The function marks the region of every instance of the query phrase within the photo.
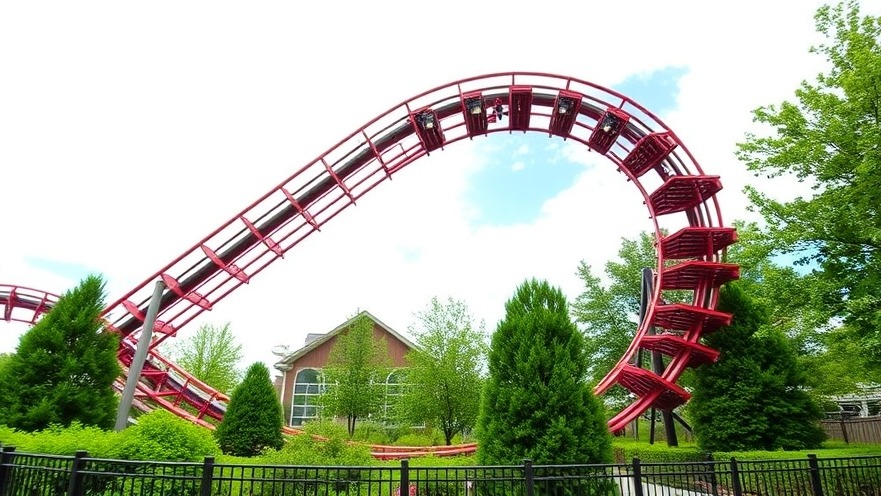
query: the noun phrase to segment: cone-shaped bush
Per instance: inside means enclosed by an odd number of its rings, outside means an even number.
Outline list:
[[[482,464],[515,464],[527,458],[539,464],[600,463],[611,461],[611,440],[602,406],[587,382],[587,359],[584,338],[570,318],[568,304],[561,291],[542,281],[530,280],[518,287],[514,295],[506,304],[506,314],[493,335],[489,359],[489,377],[486,384],[478,424],[479,447],[478,458]]]
[[[223,420],[216,430],[215,434],[221,449],[226,454],[240,456],[255,456],[269,449],[280,449],[284,443],[281,431],[283,424],[282,407],[271,381],[268,368],[262,362],[257,362],[249,368],[244,379],[233,392]]]

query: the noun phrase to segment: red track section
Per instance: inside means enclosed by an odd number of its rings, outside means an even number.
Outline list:
[[[155,348],[178,330],[255,276],[368,192],[412,162],[459,141],[497,132],[539,132],[575,141],[607,157],[642,194],[654,227],[658,252],[655,289],[645,319],[624,356],[594,390],[600,395],[616,384],[629,389],[636,399],[608,423],[615,432],[650,407],[671,408],[688,401],[688,393],[675,384],[685,367],[716,359],[716,352],[700,344],[700,336],[730,322],[731,316],[714,311],[720,285],[738,277],[738,267],[720,262],[726,247],[737,240],[733,228],[724,227],[715,195],[722,187],[719,177],[705,174],[676,134],[646,109],[618,92],[579,79],[543,73],[514,72],[479,76],[440,86],[398,104],[354,132],[283,181],[106,308],[104,313],[111,327],[124,337],[119,359],[126,365],[138,340],[155,280],[163,279],[169,289],[162,296],[149,359],[141,379],[140,394],[183,417],[207,425],[206,418],[221,419],[228,399],[157,354]],[[657,350],[670,356],[668,364],[661,375],[629,365],[639,349]],[[662,292],[673,289],[694,291],[691,305],[663,305]],[[672,216],[684,217],[684,227],[665,237],[662,221]],[[375,456],[413,456],[404,449],[388,453],[376,447]],[[508,117],[497,121],[493,107],[500,101]],[[662,330],[661,335],[647,336],[649,327]],[[16,306],[18,293],[6,300]]]
[[[33,325],[58,299],[57,295],[36,289],[0,283],[0,307],[2,307],[2,319],[7,322],[21,322]]]

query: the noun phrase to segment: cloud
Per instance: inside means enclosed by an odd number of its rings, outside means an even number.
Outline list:
[[[614,88],[632,76],[681,66],[676,105],[662,116],[708,173],[721,174],[725,187],[719,198],[727,221],[745,215],[744,184],[766,184],[746,173],[733,155],[734,145],[751,126],[750,109],[790,97],[800,81],[818,72],[818,61],[806,51],[816,40],[811,19],[819,1],[775,3],[752,0],[729,5],[671,6],[662,2],[542,3],[550,17],[561,11],[574,18],[592,19],[589,35],[551,23],[529,22],[529,31],[481,31],[481,40],[504,42],[505,50],[474,44],[475,37],[455,34],[471,4],[454,0],[435,10],[423,31],[403,19],[424,19],[421,5],[386,1],[348,4],[343,15],[334,3],[263,2],[245,7],[204,2],[135,4],[10,2],[0,6],[0,59],[6,75],[0,82],[0,188],[5,236],[0,244],[0,280],[61,293],[78,281],[26,264],[32,258],[98,268],[107,278],[111,300],[125,293],[293,173],[378,114],[427,89],[461,78],[501,71],[530,70],[569,75]],[[359,309],[367,309],[402,333],[432,296],[461,298],[492,327],[517,283],[530,276],[546,278],[573,297],[581,290],[574,273],[581,258],[598,267],[615,254],[621,238],[652,227],[640,195],[609,162],[556,138],[547,145],[586,166],[572,185],[542,204],[540,215],[528,224],[475,226],[477,210],[466,200],[471,181],[494,153],[479,140],[463,142],[411,165],[301,243],[286,256],[180,332],[186,337],[202,322],[231,322],[249,361],[274,361],[269,349],[276,344],[302,345],[306,333],[330,330]],[[508,3],[492,0],[482,6],[482,12],[507,11]],[[864,2],[864,11],[879,12],[877,2]]]

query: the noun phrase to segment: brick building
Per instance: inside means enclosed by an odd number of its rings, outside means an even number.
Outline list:
[[[367,311],[362,311],[327,333],[307,335],[304,346],[286,355],[273,366],[282,374],[275,381],[284,408],[287,425],[298,426],[318,416],[317,399],[324,386],[321,371],[326,364],[331,350],[336,342],[337,336],[347,331],[358,318],[365,316],[374,322],[374,339],[386,339],[390,362],[396,370],[406,366],[405,354],[416,345],[383,323]],[[400,385],[394,369],[386,378],[386,408],[400,391]]]

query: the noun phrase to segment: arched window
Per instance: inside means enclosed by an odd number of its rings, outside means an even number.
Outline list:
[[[318,418],[319,414],[318,398],[323,388],[321,373],[315,369],[307,368],[297,372],[295,380],[291,413],[290,425],[295,426],[301,426],[307,421]]]
[[[394,420],[394,409],[397,402],[402,393],[401,375],[398,370],[394,370],[386,376],[385,385],[385,390],[383,406],[383,418],[387,421]]]

